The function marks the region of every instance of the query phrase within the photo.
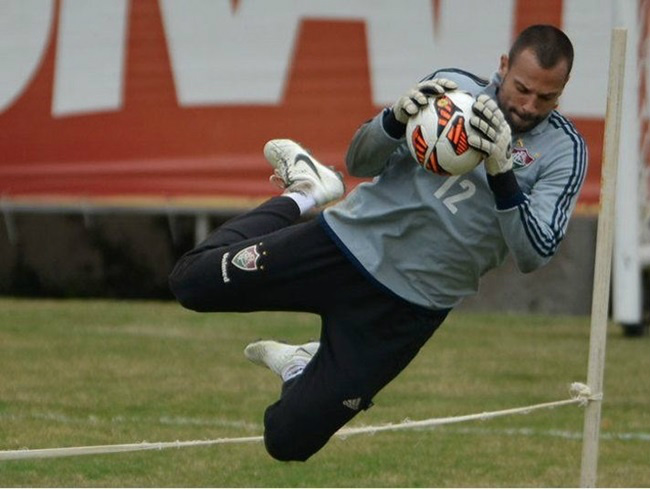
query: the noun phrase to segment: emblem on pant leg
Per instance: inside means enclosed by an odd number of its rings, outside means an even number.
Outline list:
[[[256,271],[263,268],[263,266],[259,266],[258,262],[261,255],[258,249],[258,244],[252,245],[241,250],[234,256],[231,262],[234,266],[244,271]]]

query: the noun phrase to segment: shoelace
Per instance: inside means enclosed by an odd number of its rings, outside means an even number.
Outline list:
[[[273,175],[269,176],[269,181],[276,187],[283,190],[287,188],[288,185],[286,183],[283,178],[279,175],[279,171],[275,170]]]
[[[291,175],[291,167],[285,161],[283,165],[279,168],[275,168],[273,175],[269,176],[269,181],[275,186],[281,189],[285,189],[295,182]],[[286,170],[283,173],[282,169]]]

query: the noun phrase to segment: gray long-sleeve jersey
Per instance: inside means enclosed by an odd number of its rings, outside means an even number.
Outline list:
[[[348,170],[353,175],[374,178],[357,186],[344,200],[324,211],[322,218],[339,245],[354,262],[392,292],[413,303],[432,309],[453,308],[464,298],[477,292],[480,276],[502,263],[510,252],[521,272],[530,272],[547,263],[556,251],[564,235],[586,173],[587,153],[585,142],[570,121],[554,111],[531,131],[513,135],[514,170],[495,177],[487,176],[483,164],[466,175],[450,177],[439,176],[426,171],[411,157],[404,137],[396,139],[387,132],[387,109],[359,128],[350,145],[346,159]],[[450,69],[437,71],[426,79],[440,77],[455,80],[461,89],[476,95],[486,93],[494,97],[500,83],[499,75],[494,75],[490,83],[460,70]]]

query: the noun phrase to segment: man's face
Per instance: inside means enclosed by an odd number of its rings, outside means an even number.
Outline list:
[[[566,62],[562,61],[550,69],[545,69],[540,66],[532,50],[523,50],[510,64],[507,55],[501,57],[499,72],[502,78],[502,83],[497,95],[497,101],[506,119],[514,133],[529,131],[542,121],[558,104],[558,100],[568,79]]]

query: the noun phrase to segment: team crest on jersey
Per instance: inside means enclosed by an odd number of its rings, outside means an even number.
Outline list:
[[[531,154],[523,144],[523,142],[520,138],[517,143],[513,149],[513,169],[515,170],[525,168],[529,166],[539,157],[539,153]]]
[[[244,271],[255,271],[259,269],[258,262],[261,255],[258,250],[258,244],[247,247],[239,251],[233,258],[231,262],[234,266]]]

